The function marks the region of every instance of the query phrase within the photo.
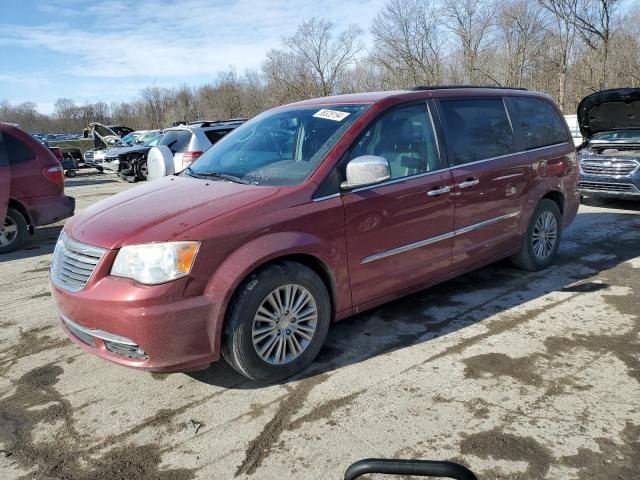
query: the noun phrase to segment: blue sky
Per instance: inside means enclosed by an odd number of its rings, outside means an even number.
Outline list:
[[[0,0],[0,98],[14,103],[34,101],[42,112],[50,113],[57,98],[64,97],[73,98],[77,102],[130,100],[146,85],[175,86],[183,84],[199,85],[215,79],[217,73],[232,66],[241,74],[247,69],[259,69],[267,50],[279,46],[282,36],[291,34],[302,20],[315,16],[329,19],[339,26],[356,23],[366,32],[365,43],[371,21],[385,0],[285,0],[279,1],[247,0]]]

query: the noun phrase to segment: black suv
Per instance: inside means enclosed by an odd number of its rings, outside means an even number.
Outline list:
[[[612,197],[632,199],[640,199],[640,89],[625,88],[601,91],[585,97],[578,106],[578,120],[580,129],[585,141],[579,148],[580,166],[580,181],[578,187],[581,195],[589,196]]]

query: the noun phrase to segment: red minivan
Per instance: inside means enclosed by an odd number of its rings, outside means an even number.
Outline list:
[[[288,377],[310,364],[322,348],[330,323],[506,257],[525,270],[540,270],[555,258],[563,229],[575,218],[579,203],[574,143],[561,113],[547,95],[512,89],[423,87],[408,90],[336,96],[299,102],[263,112],[225,137],[183,172],[111,197],[88,208],[67,223],[56,247],[51,270],[51,288],[64,331],[83,349],[119,364],[151,371],[181,371],[203,368],[222,357],[247,378],[270,383]]]
[[[0,122],[0,218],[5,220],[0,227],[0,254],[20,249],[23,245],[29,232],[33,233],[35,227],[53,223],[73,215],[75,206],[74,198],[64,195],[64,179],[62,166],[52,151],[33,137],[16,126]]]

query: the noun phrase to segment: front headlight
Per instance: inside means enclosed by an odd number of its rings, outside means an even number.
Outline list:
[[[189,274],[201,243],[192,241],[157,243],[126,246],[121,248],[117,255],[111,270],[112,276],[129,278],[143,284],[154,285],[163,283],[180,278]]]

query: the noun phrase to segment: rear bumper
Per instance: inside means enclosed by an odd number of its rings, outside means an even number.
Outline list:
[[[30,218],[30,222],[32,226],[40,226],[50,224],[72,216],[75,210],[75,198],[62,195],[49,196],[35,197],[20,200],[27,210]]]
[[[581,174],[578,189],[581,195],[616,198],[640,199],[640,175],[637,174],[631,177],[621,177],[598,175],[587,175]]]
[[[151,287],[140,286],[129,280],[104,277],[96,282],[92,282],[78,293],[66,292],[50,282],[51,292],[58,311],[59,324],[68,337],[84,350],[107,360],[127,367],[154,372],[169,372],[202,369],[220,358],[219,352],[214,351],[216,329],[213,320],[211,299],[205,296],[182,298],[181,293],[183,285],[168,284]]]

